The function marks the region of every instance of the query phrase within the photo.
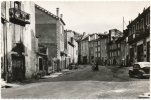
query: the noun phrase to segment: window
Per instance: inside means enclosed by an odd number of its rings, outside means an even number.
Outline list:
[[[117,56],[119,56],[119,51],[118,49]]]
[[[97,53],[95,53],[95,57],[97,57]]]
[[[129,34],[132,34],[132,30],[133,29],[129,28]]]
[[[135,33],[135,25],[133,25],[133,33]]]
[[[100,57],[100,53],[98,53],[98,57]]]
[[[149,25],[150,23],[150,17],[148,13],[146,16],[146,25]]]
[[[136,30],[139,30],[139,22],[137,22],[136,26]]]
[[[97,46],[95,49],[96,53],[97,51]]]
[[[102,41],[98,41],[98,45],[100,45],[100,42]]]
[[[104,46],[104,50],[106,50],[106,46]]]
[[[104,41],[105,45],[106,43],[106,38]]]
[[[97,42],[95,42],[95,46],[97,46]]]
[[[98,51],[100,51],[100,47],[98,47]]]
[[[118,44],[118,48],[120,48],[120,44]]]
[[[90,41],[89,46],[92,47],[92,43]]]
[[[145,28],[144,27],[144,19],[142,17],[141,22],[141,29]]]
[[[60,34],[64,34],[63,33],[64,30],[62,24],[60,27]]]
[[[132,35],[134,31],[134,30],[133,26],[132,29]]]
[[[71,43],[73,43],[73,37],[71,37]]]

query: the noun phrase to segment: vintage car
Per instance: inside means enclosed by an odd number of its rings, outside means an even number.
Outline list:
[[[140,78],[147,77],[149,78],[150,74],[150,62],[137,62],[136,64],[135,62],[131,69],[129,69],[129,76],[132,77],[136,77]]]

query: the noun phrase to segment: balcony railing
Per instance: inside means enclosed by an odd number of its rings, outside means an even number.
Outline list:
[[[14,8],[10,8],[9,11],[10,21],[16,24],[18,24],[24,26],[27,24],[30,24],[30,20],[29,22],[30,18],[30,14],[26,13],[27,12],[22,11],[19,9]]]
[[[129,37],[128,35],[128,42],[130,43],[141,39],[150,35],[150,29],[148,28],[144,28],[146,29],[142,29],[135,31],[135,33],[130,35]]]

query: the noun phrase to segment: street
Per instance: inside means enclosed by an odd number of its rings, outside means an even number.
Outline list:
[[[140,94],[144,93],[149,92],[149,79],[143,79],[129,78],[128,73],[128,68],[124,67],[125,68],[119,68],[116,66],[99,66],[99,71],[93,72],[90,65],[80,65],[78,69],[69,71],[58,77],[52,78],[45,78],[34,81],[20,85],[21,86],[10,88],[2,88],[2,98],[28,98],[33,99],[31,98],[42,99],[92,99],[106,99],[104,98],[111,99],[137,99]]]

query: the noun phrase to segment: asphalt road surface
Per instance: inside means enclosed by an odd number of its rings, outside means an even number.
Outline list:
[[[115,66],[99,66],[99,71],[95,72],[91,70],[91,66],[87,65],[81,65],[78,69],[66,72],[61,76],[53,78],[39,79],[41,80],[32,81],[28,82],[17,87],[9,88],[5,89],[1,89],[2,94],[1,97],[4,98],[9,98],[32,99],[32,98],[37,99],[137,99],[140,94],[144,93],[149,92],[149,79],[143,79],[129,78],[128,73],[128,68],[118,68]]]

